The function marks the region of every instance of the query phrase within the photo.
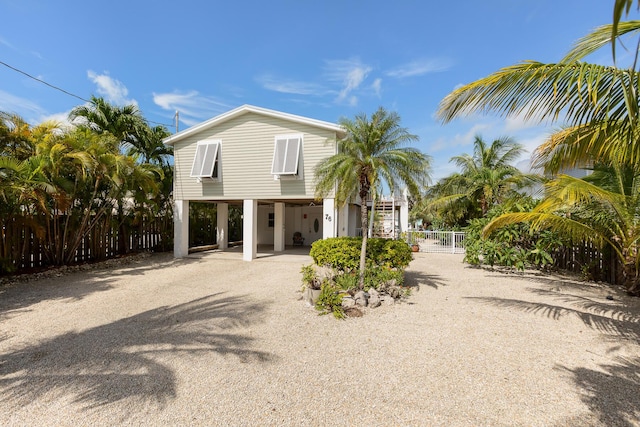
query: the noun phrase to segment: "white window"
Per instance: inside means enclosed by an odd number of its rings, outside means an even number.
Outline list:
[[[221,142],[220,140],[206,140],[197,142],[196,151],[192,167],[190,176],[200,178],[210,178],[219,179],[219,154]]]
[[[272,167],[272,174],[277,175],[298,175],[299,161],[302,142],[302,135],[281,135],[275,137],[275,143]]]

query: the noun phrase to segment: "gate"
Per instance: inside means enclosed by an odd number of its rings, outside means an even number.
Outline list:
[[[407,232],[407,243],[411,245],[418,244],[420,252],[431,253],[441,253],[462,254],[465,252],[464,245],[465,233],[456,231],[414,231]]]

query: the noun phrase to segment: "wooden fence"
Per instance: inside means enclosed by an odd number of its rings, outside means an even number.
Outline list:
[[[172,248],[173,228],[172,217],[164,217],[147,219],[135,224],[122,225],[110,220],[106,220],[96,225],[82,240],[74,256],[74,262],[79,263],[104,260],[130,252],[145,251],[165,251]],[[46,255],[44,243],[29,225],[29,218],[25,216],[9,218],[0,222],[0,274],[48,266],[52,264]]]
[[[570,271],[582,275],[584,279],[606,282],[612,284],[622,284],[623,278],[623,269],[620,262],[611,249],[598,250],[591,242],[581,242],[568,247],[562,247],[556,250],[553,256],[555,267],[561,270]]]

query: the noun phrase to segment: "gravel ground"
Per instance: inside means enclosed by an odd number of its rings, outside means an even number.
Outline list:
[[[350,426],[640,426],[640,301],[603,286],[535,272],[512,274],[466,267],[460,255],[417,254],[407,273],[407,282],[416,288],[405,302],[367,312],[364,317],[338,321],[329,316],[319,316],[300,299],[300,266],[311,261],[307,255],[264,256],[248,264],[236,253],[209,252],[178,261],[165,254],[134,260],[128,265],[76,272],[0,286],[0,425],[84,426],[105,425]]]

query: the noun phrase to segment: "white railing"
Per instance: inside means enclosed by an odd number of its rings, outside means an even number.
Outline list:
[[[411,245],[418,244],[420,252],[435,253],[442,253],[461,254],[465,252],[464,245],[465,233],[454,231],[417,231],[413,230],[407,232],[407,243]]]

